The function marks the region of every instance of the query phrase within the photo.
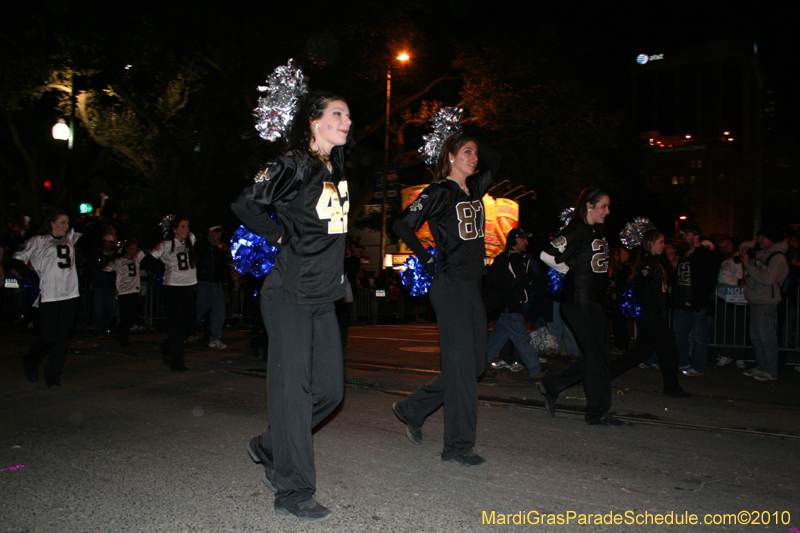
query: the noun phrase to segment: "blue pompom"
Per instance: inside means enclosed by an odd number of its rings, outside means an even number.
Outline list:
[[[164,279],[165,271],[163,270],[159,270],[154,273],[154,275],[155,279],[158,284],[163,285],[164,283]]]
[[[418,296],[426,294],[429,288],[433,278],[427,271],[426,266],[422,264],[416,256],[412,255],[407,258],[404,264],[406,270],[402,273],[401,278],[403,285],[410,290],[412,296]],[[437,255],[436,248],[431,246],[426,246],[426,249],[436,262]]]
[[[22,280],[21,286],[22,294],[24,298],[30,301],[35,301],[39,295],[40,291],[38,282],[32,279],[26,278]]]
[[[642,313],[641,307],[638,304],[634,285],[630,282],[625,288],[621,297],[618,303],[621,313],[627,319],[639,318]]]
[[[561,297],[563,290],[563,286],[565,278],[565,275],[559,272],[554,269],[550,268],[548,272],[548,292],[553,296],[557,298]]]
[[[234,232],[231,241],[231,252],[234,268],[242,274],[251,274],[258,278],[269,275],[279,252],[278,248],[269,243],[266,239],[252,232],[245,225],[240,225],[238,229]]]

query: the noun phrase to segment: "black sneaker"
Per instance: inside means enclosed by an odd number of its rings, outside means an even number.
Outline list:
[[[412,426],[400,413],[398,410],[398,402],[394,402],[392,406],[392,410],[397,418],[406,425],[406,433],[407,437],[414,445],[418,446],[422,446],[423,442],[423,438],[422,434],[421,427]]]
[[[263,480],[268,489],[274,493],[278,492],[274,479],[274,466],[272,460],[259,444],[259,437],[254,437],[248,444],[248,452],[250,457],[255,463],[264,465],[264,473]]]
[[[541,379],[538,383],[538,388],[541,394],[545,397],[544,401],[544,405],[547,412],[551,417],[555,417],[555,402],[558,396],[550,394],[543,382]]]
[[[327,508],[318,503],[314,499],[310,499],[287,507],[275,502],[274,507],[277,514],[282,515],[293,515],[302,521],[311,522],[315,522],[324,520],[330,516],[331,511]]]
[[[487,464],[487,460],[476,454],[473,450],[451,458],[449,459],[443,459],[444,462],[456,463],[465,467],[482,467]]]
[[[669,396],[675,398],[686,398],[691,397],[691,394],[686,392],[681,387],[680,389],[668,391],[667,390],[663,391],[664,396]]]
[[[624,426],[628,424],[621,420],[610,415],[607,414],[598,420],[587,420],[588,425],[613,426]]]

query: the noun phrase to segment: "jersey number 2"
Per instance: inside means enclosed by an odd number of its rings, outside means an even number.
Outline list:
[[[592,243],[592,251],[597,252],[592,256],[591,263],[592,271],[595,273],[606,273],[608,270],[608,265],[607,261],[608,257],[608,246],[604,239],[595,239]]]
[[[343,203],[341,201],[342,198],[348,198],[348,186],[346,181],[340,181],[338,184],[338,195],[336,186],[331,182],[324,182],[324,186],[316,207],[320,220],[328,220],[328,234],[339,234],[347,232],[347,217],[349,210],[349,200],[345,199]]]

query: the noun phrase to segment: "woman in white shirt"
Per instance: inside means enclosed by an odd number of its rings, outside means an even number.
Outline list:
[[[168,339],[160,346],[164,362],[174,371],[185,371],[183,343],[193,332],[196,320],[196,298],[195,289],[197,282],[194,247],[195,237],[190,231],[188,217],[175,217],[171,222],[167,240],[161,242],[149,253],[152,257],[163,262],[166,268],[164,276],[163,291],[164,306],[168,325]]]
[[[37,338],[24,358],[24,366],[27,377],[32,382],[38,381],[38,366],[45,357],[49,355],[45,368],[45,380],[48,387],[60,386],[60,376],[65,359],[67,346],[78,311],[79,293],[77,272],[75,266],[75,243],[82,235],[69,228],[69,217],[65,211],[57,210],[50,214],[37,235],[28,240],[21,249],[13,255],[15,268],[23,273],[30,273],[29,277],[33,276],[25,264],[30,264],[39,279],[40,294],[33,306],[39,306],[41,321]]]

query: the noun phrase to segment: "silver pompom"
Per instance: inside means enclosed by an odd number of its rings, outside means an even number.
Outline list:
[[[575,208],[573,207],[566,208],[560,213],[559,218],[562,224],[559,230],[559,233],[568,226],[572,219]]]
[[[287,65],[277,67],[266,80],[267,85],[258,87],[259,91],[266,94],[258,98],[258,106],[253,110],[257,113],[256,128],[262,138],[272,143],[282,137],[286,138],[288,130],[296,112],[299,99],[309,91],[307,81],[301,69],[293,67],[293,59],[289,59]]]
[[[443,107],[432,117],[431,121],[432,133],[428,135],[423,135],[425,145],[418,149],[427,165],[436,165],[443,146],[447,139],[456,134],[460,134],[462,130],[459,122],[463,109],[456,107]]]
[[[630,250],[637,246],[641,245],[643,236],[648,230],[655,229],[655,227],[650,220],[644,217],[636,217],[633,221],[626,224],[620,233],[620,239],[625,248]]]
[[[168,214],[162,218],[159,224],[162,230],[162,239],[166,239],[169,234],[170,230],[171,221],[175,218],[175,214]]]

